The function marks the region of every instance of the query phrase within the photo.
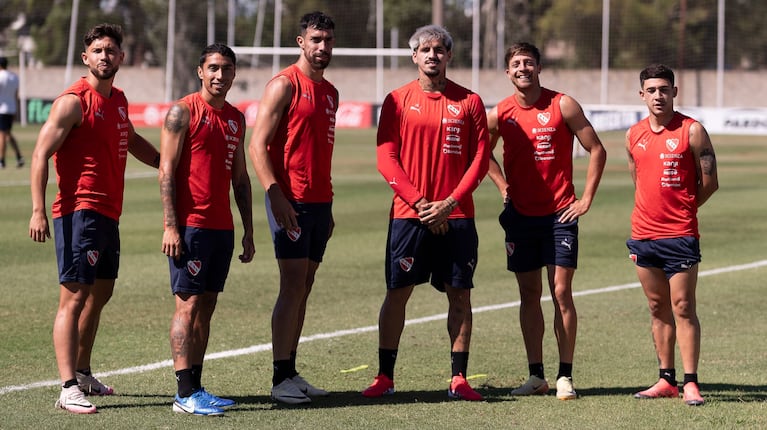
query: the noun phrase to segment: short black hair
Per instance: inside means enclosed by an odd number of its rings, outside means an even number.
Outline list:
[[[236,66],[236,56],[233,50],[228,46],[224,44],[220,43],[214,43],[204,48],[200,56],[199,61],[199,66],[203,66],[208,56],[218,53],[225,57],[229,58],[232,62],[232,64]]]
[[[102,23],[90,29],[85,35],[83,39],[84,46],[86,51],[93,41],[100,39],[104,37],[108,37],[114,40],[120,49],[123,39],[123,32],[122,27],[116,24]]]
[[[540,52],[536,46],[530,43],[526,42],[519,42],[515,43],[508,48],[505,54],[505,66],[508,67],[509,60],[516,55],[523,53],[531,55],[535,58],[537,64],[541,64],[541,56]]]
[[[658,78],[668,80],[672,87],[674,86],[674,74],[673,70],[669,67],[663,64],[654,64],[647,67],[641,71],[639,76],[640,82],[640,87],[643,88],[644,82],[648,79]]]
[[[5,56],[0,56],[0,68],[4,69],[7,68],[8,64],[8,60],[7,59]]]
[[[302,36],[306,34],[307,29],[311,28],[315,28],[319,30],[334,30],[335,24],[332,18],[320,11],[314,11],[306,14],[301,18],[299,32]]]

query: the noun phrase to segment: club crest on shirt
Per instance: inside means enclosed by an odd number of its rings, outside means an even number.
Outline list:
[[[506,251],[508,256],[512,256],[515,250],[515,243],[513,242],[506,242]]]
[[[448,105],[447,106],[447,110],[454,116],[459,116],[461,112],[461,109],[459,105],[454,105],[450,104]]]
[[[302,231],[300,227],[291,230],[287,230],[286,233],[288,237],[292,242],[296,242],[301,236]]]
[[[197,276],[201,269],[202,264],[200,260],[189,260],[186,265],[187,269],[188,272],[193,276]]]
[[[404,258],[400,258],[399,263],[401,269],[406,272],[409,272],[412,268],[414,262],[414,258],[412,257],[402,257]]]
[[[674,152],[678,146],[679,144],[679,140],[675,138],[671,139],[667,139],[666,142],[666,146],[669,151]]]
[[[91,266],[95,266],[97,263],[99,259],[99,251],[97,250],[88,250],[86,253],[87,260],[88,262]]]
[[[119,107],[118,108],[118,113],[121,119],[121,120],[125,121],[126,120],[128,115],[127,112],[126,108],[122,106],[121,106]]]
[[[549,121],[551,116],[550,112],[541,112],[537,114],[537,118],[538,122],[542,125],[546,125]]]
[[[332,109],[335,107],[335,102],[332,96],[330,95],[326,95],[326,98],[328,102],[329,107]]]
[[[228,126],[232,133],[235,134],[238,132],[239,126],[237,122],[237,121],[232,120],[228,120]]]

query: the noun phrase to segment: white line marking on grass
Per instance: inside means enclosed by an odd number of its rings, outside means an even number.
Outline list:
[[[303,343],[319,340],[329,339],[376,331],[379,327],[375,325],[306,336],[300,338],[298,342]],[[159,362],[138,366],[97,373],[95,375],[101,377],[139,373],[173,366],[172,360],[165,360]],[[270,351],[272,347],[270,343],[250,346],[250,347],[207,354],[204,359],[209,360],[233,357],[260,352]],[[767,260],[761,260],[750,263],[707,270],[699,272],[699,277],[711,276],[726,273],[752,269],[767,266]],[[626,284],[575,292],[572,294],[575,297],[614,292],[641,287],[639,281]],[[61,381],[55,380],[36,382],[22,385],[8,386],[0,388],[0,396],[12,392],[59,385]],[[473,308],[473,313],[479,313],[515,307],[520,305],[519,301],[510,302]],[[404,325],[415,325],[434,321],[443,320],[447,317],[445,313],[425,317],[407,320]],[[541,299],[546,302],[551,300],[551,296],[546,296]]]

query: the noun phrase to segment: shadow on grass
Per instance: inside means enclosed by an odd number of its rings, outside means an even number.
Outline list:
[[[254,407],[259,408],[266,403],[270,405],[272,409],[304,409],[335,408],[355,406],[366,406],[408,404],[433,404],[456,401],[447,397],[447,390],[432,390],[428,391],[398,391],[394,394],[375,399],[364,398],[359,391],[333,392],[325,397],[314,397],[309,404],[290,405],[274,402],[267,396],[252,396],[230,397],[238,403],[237,408],[241,410]],[[509,389],[489,388],[477,390],[484,396],[484,402],[492,403],[514,401],[508,394]]]
[[[359,391],[332,392],[329,396],[313,398],[310,404],[290,405],[274,402],[270,396],[226,396],[238,402],[230,411],[240,411],[274,409],[327,409],[347,407],[361,407],[383,405],[414,404],[435,404],[456,401],[448,398],[445,390],[430,390],[426,391],[398,391],[394,394],[375,399],[364,398]],[[701,390],[705,399],[711,402],[734,402],[738,403],[767,402],[767,385],[742,385],[722,383],[702,383]],[[172,396],[164,394],[120,394],[109,397],[114,399],[120,397],[142,399],[135,403],[98,405],[99,410],[115,410],[141,407],[168,406],[172,405]],[[631,396],[647,387],[641,387],[602,387],[578,388],[578,397],[617,396]],[[483,396],[486,403],[512,402],[516,399],[509,394],[511,387],[480,386],[478,390]],[[555,394],[552,389],[550,395]]]
[[[701,392],[704,398],[708,401],[745,403],[752,402],[763,402],[767,401],[767,385],[745,385],[722,383],[708,383],[702,382],[700,385]],[[622,395],[633,396],[634,393],[647,389],[646,385],[641,387],[603,387],[581,388],[577,389],[579,397],[592,396],[611,396]],[[682,388],[680,383],[680,396],[682,392]]]

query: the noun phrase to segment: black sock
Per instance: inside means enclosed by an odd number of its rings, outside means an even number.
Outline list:
[[[196,390],[202,388],[201,381],[203,367],[202,363],[198,365],[192,365],[191,371],[192,369],[193,383],[193,388]]]
[[[677,384],[675,373],[675,369],[674,368],[671,368],[667,369],[659,369],[659,376],[661,379],[665,379],[667,382],[673,386],[676,386]]]
[[[273,376],[273,386],[279,385],[283,381],[292,377],[291,371],[290,360],[279,360],[273,361],[273,367],[274,371]]]
[[[560,362],[559,365],[559,372],[557,376],[557,380],[561,377],[567,377],[571,378],[572,376],[572,370],[573,364],[571,363]]]
[[[529,367],[529,374],[537,377],[541,379],[545,379],[544,372],[544,367],[543,363],[531,363],[527,366]]]
[[[397,349],[387,349],[379,348],[379,374],[383,374],[392,380],[394,379],[394,369],[397,357],[398,351]]]
[[[76,372],[83,374],[87,376],[90,376],[92,373],[90,368],[88,368],[84,369],[76,370]]]
[[[452,376],[458,376],[459,374],[466,377],[467,368],[468,364],[469,352],[451,352],[451,360]]]
[[[683,385],[684,385],[690,382],[694,382],[694,383],[698,384],[698,377],[697,373],[686,373],[684,374]]]
[[[291,378],[297,375],[298,375],[298,373],[296,369],[296,363],[297,351],[291,351],[290,356],[290,368]]]
[[[70,379],[72,380],[65,381],[62,385],[63,388],[68,388],[74,386],[75,386],[78,384],[76,379]]]
[[[183,369],[175,372],[177,382],[178,390],[178,396],[183,398],[188,397],[195,391],[194,388],[193,378],[194,378],[192,369]]]

